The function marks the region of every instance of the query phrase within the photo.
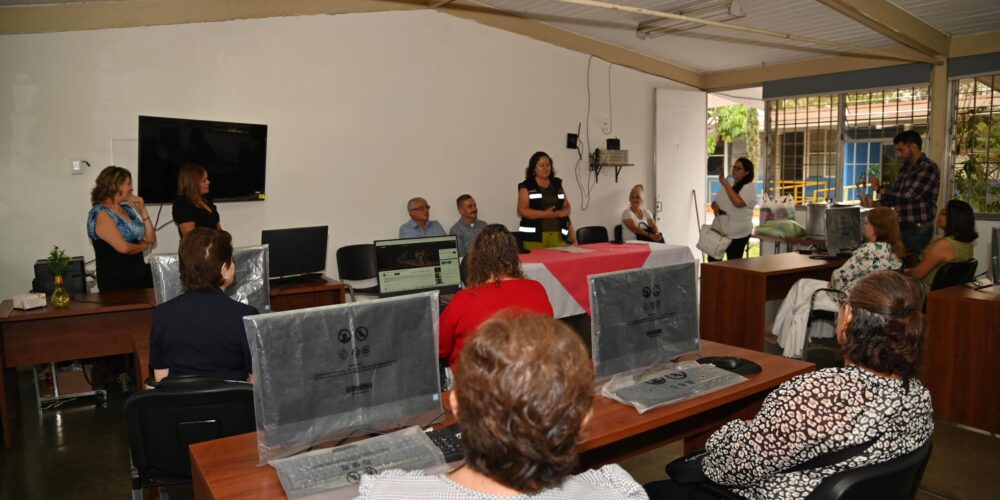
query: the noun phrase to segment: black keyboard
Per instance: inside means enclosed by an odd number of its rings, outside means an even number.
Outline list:
[[[441,429],[431,431],[426,433],[431,440],[442,452],[447,462],[453,462],[464,458],[464,452],[461,441],[461,429],[457,423]]]

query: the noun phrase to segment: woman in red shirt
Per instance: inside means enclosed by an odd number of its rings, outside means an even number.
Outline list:
[[[468,286],[458,293],[446,307],[440,319],[440,338],[439,357],[447,361],[453,367],[462,348],[476,327],[500,310],[511,308],[553,315],[553,309],[540,282],[524,278],[520,267],[516,239],[502,224],[490,224],[481,231],[474,241],[468,260]]]

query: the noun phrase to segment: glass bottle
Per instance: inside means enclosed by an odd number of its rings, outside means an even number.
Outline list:
[[[55,287],[51,299],[53,306],[59,308],[68,307],[70,300],[70,295],[64,285],[63,276],[55,276]]]

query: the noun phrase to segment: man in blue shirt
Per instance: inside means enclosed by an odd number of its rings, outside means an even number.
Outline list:
[[[411,219],[400,226],[399,231],[399,238],[414,238],[436,236],[447,236],[439,222],[429,219],[429,211],[430,207],[424,198],[416,197],[408,201],[407,208]]]
[[[462,194],[456,201],[458,210],[461,216],[459,220],[450,228],[449,234],[456,236],[458,245],[459,256],[465,258],[470,253],[471,247],[476,237],[488,224],[478,218],[477,204],[470,194]]]

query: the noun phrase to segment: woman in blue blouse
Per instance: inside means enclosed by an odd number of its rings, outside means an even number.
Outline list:
[[[88,215],[87,232],[95,250],[98,286],[101,292],[124,289],[153,287],[150,267],[143,261],[143,252],[156,243],[156,234],[142,198],[133,195],[131,173],[126,169],[115,166],[107,166],[98,176],[91,194],[93,206]]]

